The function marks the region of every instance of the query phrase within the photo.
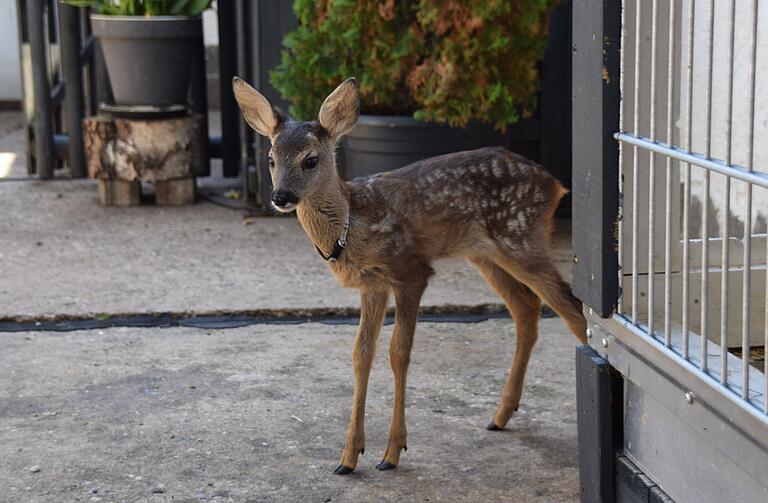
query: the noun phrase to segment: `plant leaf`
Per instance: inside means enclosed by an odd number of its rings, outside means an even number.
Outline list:
[[[173,15],[178,15],[182,13],[187,6],[190,0],[174,0],[168,12]]]
[[[186,15],[193,16],[197,16],[201,14],[205,10],[209,8],[212,0],[190,0],[185,11]]]

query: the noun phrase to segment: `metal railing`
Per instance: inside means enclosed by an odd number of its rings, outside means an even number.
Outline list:
[[[89,9],[72,7],[55,0],[16,0],[21,54],[23,102],[27,124],[26,133],[28,174],[44,179],[53,178],[57,167],[66,161],[70,168],[69,174],[73,179],[86,176],[80,124],[84,116],[100,114],[100,103],[111,102],[111,91],[102,54],[91,33]],[[219,64],[222,135],[210,137],[207,150],[208,158],[222,158],[224,176],[239,176],[248,159],[242,153],[249,136],[243,130],[239,112],[229,83],[235,74],[248,75],[248,63],[237,58],[248,53],[252,28],[245,13],[248,6],[243,0],[233,0],[218,3],[219,43]],[[202,115],[207,128],[208,100],[206,89],[206,67],[204,47],[201,39],[190,84],[190,109]]]
[[[649,336],[701,376],[719,382],[723,392],[737,395],[744,403],[768,416],[768,358],[759,366],[749,360],[754,347],[768,347],[768,256],[765,224],[768,209],[768,160],[766,150],[756,151],[756,124],[768,117],[768,105],[756,109],[756,97],[768,92],[768,79],[757,80],[758,54],[768,57],[768,44],[758,45],[758,21],[766,22],[757,0],[716,2],[712,0],[623,0],[621,131],[614,136],[620,143],[620,191],[623,203],[618,228],[620,296],[616,318]]]

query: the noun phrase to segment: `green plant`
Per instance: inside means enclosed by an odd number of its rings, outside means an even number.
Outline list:
[[[474,120],[492,123],[500,129],[518,120],[520,111],[526,114],[535,108],[538,85],[538,65],[546,45],[549,12],[557,0],[295,0],[294,7],[300,25],[285,37],[281,64],[270,75],[272,83],[291,104],[291,114],[302,120],[314,116],[327,93],[343,79],[353,75],[358,78],[363,113],[390,115],[412,115],[417,119],[463,126]]]
[[[59,0],[65,4],[80,7],[91,7],[101,14],[110,15],[143,16],[179,15],[186,16],[197,16],[210,7],[211,0]]]

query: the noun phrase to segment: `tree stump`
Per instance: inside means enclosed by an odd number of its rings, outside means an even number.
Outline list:
[[[158,205],[180,206],[184,205],[191,204],[195,201],[196,191],[195,178],[193,177],[179,179],[162,181],[157,181],[155,185],[155,200]]]
[[[141,200],[141,184],[139,180],[130,181],[102,179],[98,179],[98,191],[100,203],[105,206],[135,206],[140,204]]]
[[[139,204],[140,196],[134,198],[137,185],[121,186],[114,181],[133,182],[156,182],[156,204],[182,205],[194,202],[195,194],[195,176],[204,166],[204,143],[207,139],[207,133],[202,130],[202,116],[196,115],[159,119],[136,119],[118,118],[102,115],[85,119],[82,123],[88,173],[90,177],[100,180],[100,202],[105,205],[121,205]],[[125,198],[121,191],[128,191]]]

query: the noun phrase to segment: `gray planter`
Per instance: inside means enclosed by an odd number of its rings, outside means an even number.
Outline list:
[[[463,129],[416,121],[410,117],[361,115],[355,128],[345,137],[343,153],[343,167],[346,177],[350,179],[375,173],[396,169],[412,162],[437,155],[471,149],[481,146],[479,128],[473,125]]]
[[[202,19],[198,17],[164,16],[147,17],[139,16],[106,16],[93,14],[91,18],[93,32],[104,53],[107,69],[116,104],[133,106],[140,105],[162,107],[187,103],[192,66],[202,39]]]

